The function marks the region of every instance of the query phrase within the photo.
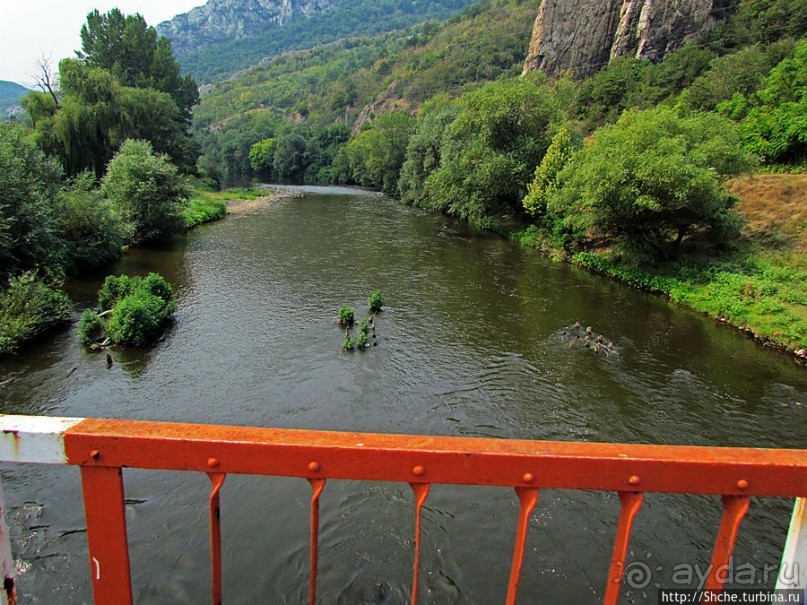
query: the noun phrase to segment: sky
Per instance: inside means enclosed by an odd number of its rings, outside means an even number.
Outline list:
[[[74,56],[74,51],[80,49],[80,30],[86,19],[86,15],[94,9],[104,12],[116,7],[126,14],[139,12],[151,26],[204,4],[206,0],[0,0],[0,80],[8,80],[30,87],[41,56],[51,57],[54,69],[62,58]]]

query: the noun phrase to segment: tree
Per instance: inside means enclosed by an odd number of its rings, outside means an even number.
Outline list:
[[[430,207],[458,216],[481,226],[488,224],[491,214],[518,212],[534,167],[540,162],[549,144],[547,133],[550,124],[560,121],[563,115],[552,89],[526,79],[499,80],[461,97],[459,114],[443,134],[440,152],[440,167],[427,178],[425,187]]]
[[[28,269],[58,267],[64,251],[64,243],[59,233],[54,211],[61,173],[58,162],[46,157],[27,136],[24,128],[8,123],[0,123],[0,281],[4,282],[8,276]]]
[[[164,154],[155,154],[152,146],[148,141],[127,140],[110,163],[102,184],[103,191],[123,219],[128,231],[129,242],[133,244],[165,238],[184,229],[183,211],[187,206],[189,192],[177,169]]]
[[[191,109],[199,100],[196,84],[191,76],[182,77],[168,40],[163,37],[158,39],[157,31],[148,25],[140,14],[124,16],[118,8],[103,14],[96,9],[87,15],[87,23],[81,28],[82,51],[78,56],[88,65],[109,71],[125,86],[137,88],[151,88],[169,94],[183,113],[183,118],[189,121]]]
[[[534,179],[528,187],[528,192],[523,201],[524,208],[531,216],[540,217],[545,214],[548,200],[558,187],[558,175],[572,157],[574,151],[578,147],[567,127],[563,126],[554,137],[541,163],[536,167]]]
[[[273,167],[276,142],[275,138],[266,138],[252,145],[249,155],[250,164],[254,172],[263,179],[271,182],[273,179]]]
[[[547,201],[547,219],[580,241],[596,237],[609,236],[625,251],[668,258],[676,254],[683,239],[697,229],[706,228],[726,232],[737,225],[737,218],[731,210],[736,200],[722,186],[723,181],[750,167],[749,157],[740,144],[736,124],[714,113],[678,116],[672,109],[661,107],[647,111],[627,110],[615,125],[603,127],[572,159],[558,176],[558,189]]]

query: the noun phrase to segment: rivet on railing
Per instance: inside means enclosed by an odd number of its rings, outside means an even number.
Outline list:
[[[417,476],[421,476],[425,474],[425,469],[423,466],[417,465],[419,466],[415,466],[412,470],[413,474]]]
[[[737,488],[741,490],[745,490],[749,487],[749,483],[746,479],[742,479],[737,482]]]
[[[533,474],[528,472],[523,475],[522,479],[524,483],[532,483],[535,479],[535,478]]]
[[[219,467],[220,463],[218,459],[212,457],[208,459],[208,463],[207,463],[209,468],[215,468]]]
[[[638,486],[641,482],[641,478],[637,475],[632,475],[628,480],[628,484],[632,486]]]
[[[100,451],[98,450],[93,450],[90,452],[90,456],[93,460],[97,460],[100,456]]]
[[[308,470],[312,472],[316,472],[320,470],[321,466],[320,463],[316,462],[317,461],[313,461],[308,464]]]

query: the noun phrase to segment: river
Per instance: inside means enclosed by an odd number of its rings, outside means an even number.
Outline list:
[[[109,272],[161,272],[175,287],[178,303],[175,324],[152,349],[111,352],[116,364],[107,370],[104,356],[82,350],[72,329],[45,339],[0,366],[3,413],[105,417],[294,428],[556,440],[804,448],[807,425],[807,373],[784,354],[766,351],[728,327],[605,279],[581,271],[455,221],[410,209],[377,194],[337,188],[303,188],[306,197],[279,201],[255,214],[229,217],[158,248],[130,250]],[[323,495],[319,587],[322,603],[404,603],[410,587],[413,524],[411,491],[406,485],[329,482]],[[307,599],[309,485],[303,480],[230,476],[223,489],[224,585],[226,603],[302,603]],[[139,603],[200,603],[209,600],[206,475],[126,470],[125,476],[134,590]],[[434,487],[424,510],[422,603],[502,603],[512,552],[517,502],[511,489]],[[22,564],[19,586],[22,603],[83,603],[91,600],[79,476],[75,468],[3,465],[2,472],[16,554]],[[521,603],[601,603],[619,507],[615,493],[543,491],[532,522],[521,587]],[[676,566],[708,562],[720,513],[719,499],[650,494],[636,521],[631,558],[653,570],[650,585],[629,590],[624,602],[656,602],[655,585],[671,586]],[[755,500],[739,534],[736,562],[754,564],[757,584],[772,585],[776,575],[762,570],[778,564],[792,505],[785,500]],[[352,354],[340,351],[343,333],[333,319],[342,303],[364,312],[368,295],[381,288],[387,307],[377,320],[378,347]],[[569,345],[571,327],[577,320],[615,345],[608,355]],[[80,307],[90,306],[103,275],[74,282],[69,286]]]

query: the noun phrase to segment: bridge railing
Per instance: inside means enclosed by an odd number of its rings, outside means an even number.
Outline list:
[[[211,588],[213,604],[222,602],[220,494],[228,473],[306,478],[311,487],[309,603],[316,603],[320,495],[329,479],[409,483],[413,492],[415,527],[411,601],[415,605],[418,597],[422,508],[433,484],[513,487],[521,504],[515,526],[516,539],[505,603],[513,605],[516,601],[530,518],[537,503],[540,488],[615,491],[622,502],[603,603],[615,605],[619,598],[633,523],[647,492],[715,495],[721,499],[723,509],[702,600],[722,590],[738,531],[752,497],[797,497],[777,588],[804,588],[807,577],[807,523],[804,516],[807,493],[807,450],[797,450],[582,443],[336,432],[115,420],[0,415],[0,461],[80,466],[94,599],[97,604],[127,604],[133,602],[124,505],[123,468],[205,472],[212,482],[209,500],[212,573]],[[3,602],[14,602],[14,567],[5,518],[0,519],[0,570],[4,579]],[[782,570],[797,570],[784,577]]]

